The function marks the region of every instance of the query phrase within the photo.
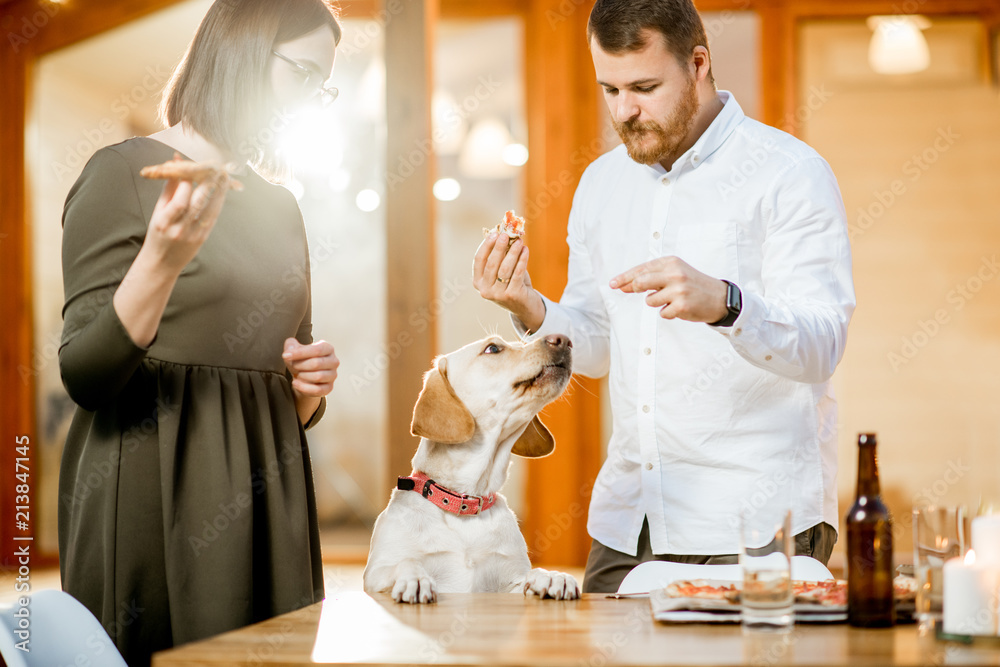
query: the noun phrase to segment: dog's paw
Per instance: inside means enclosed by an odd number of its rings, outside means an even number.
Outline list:
[[[401,603],[431,603],[436,602],[436,592],[433,580],[426,576],[414,577],[410,577],[397,579],[392,590],[392,596],[395,601]]]
[[[541,598],[550,598],[558,600],[571,600],[580,598],[580,588],[573,576],[568,574],[534,567],[528,574],[524,586],[524,594],[532,593],[537,595]]]

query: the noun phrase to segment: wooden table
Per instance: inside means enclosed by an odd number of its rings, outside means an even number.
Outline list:
[[[431,664],[603,667],[613,665],[690,665],[722,667],[732,665],[791,665],[873,667],[904,665],[1000,665],[1000,647],[940,642],[931,637],[920,637],[913,624],[886,630],[861,630],[842,625],[797,625],[790,634],[744,636],[739,625],[665,625],[652,620],[647,599],[611,599],[591,594],[578,601],[560,602],[510,594],[442,594],[437,604],[423,606],[395,604],[388,597],[352,592],[339,594],[315,605],[251,626],[154,655],[153,667],[240,665],[301,665],[326,663],[396,665]]]

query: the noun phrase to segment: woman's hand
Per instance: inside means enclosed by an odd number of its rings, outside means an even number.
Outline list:
[[[177,274],[192,260],[212,230],[223,205],[229,184],[229,175],[221,171],[216,178],[196,184],[187,180],[172,179],[167,181],[154,208],[143,247],[161,267]]]
[[[298,413],[302,422],[307,423],[319,405],[321,398],[329,394],[332,390],[340,363],[331,344],[321,340],[305,346],[293,337],[285,340],[282,358],[293,377],[292,386]]]
[[[221,210],[228,186],[229,176],[223,172],[217,179],[201,183],[194,187],[192,182],[176,179],[168,180],[156,204],[140,251],[114,294],[113,305],[120,320],[134,343],[140,347],[148,347],[155,338],[165,308],[178,277],[185,266],[193,259],[210,232]]]

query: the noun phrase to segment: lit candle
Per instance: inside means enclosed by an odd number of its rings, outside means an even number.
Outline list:
[[[1000,595],[1000,570],[993,566],[976,562],[976,554],[974,550],[969,550],[964,559],[956,558],[948,560],[943,566],[943,613],[944,629],[946,633],[966,635],[998,635],[998,595]]]

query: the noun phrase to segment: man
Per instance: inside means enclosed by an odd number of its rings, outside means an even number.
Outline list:
[[[836,538],[836,407],[829,380],[844,351],[848,324],[855,306],[845,212],[836,181],[827,163],[805,144],[782,132],[745,117],[731,93],[716,91],[705,30],[691,0],[596,0],[587,30],[596,72],[617,131],[624,143],[589,165],[578,187],[568,225],[569,271],[567,287],[557,304],[530,287],[527,246],[491,236],[481,245],[474,262],[474,283],[482,296],[509,310],[519,331],[530,338],[561,331],[573,340],[576,372],[596,377],[608,374],[614,425],[607,457],[594,486],[587,526],[593,540],[583,590],[611,593],[635,564],[654,559],[701,563],[736,563],[741,514],[749,519],[775,518],[791,507],[797,552],[827,561]]]

